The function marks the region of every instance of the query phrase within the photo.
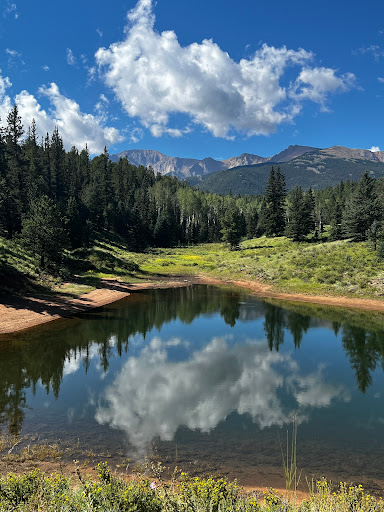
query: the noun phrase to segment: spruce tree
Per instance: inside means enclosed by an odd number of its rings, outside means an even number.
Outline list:
[[[364,172],[359,182],[355,192],[346,204],[342,219],[342,225],[343,233],[345,237],[354,239],[356,241],[362,241],[367,239],[369,230],[375,220],[379,220],[381,216],[381,208],[378,202],[375,187],[375,179],[369,176],[368,172]]]
[[[67,236],[64,227],[64,222],[57,207],[53,201],[46,196],[43,196],[31,202],[29,214],[23,221],[23,226],[21,234],[21,243],[28,249],[38,258],[40,268],[43,270],[48,267],[54,266],[59,263],[62,257],[62,251],[67,245]]]
[[[304,231],[306,235],[314,231],[315,229],[315,198],[311,187],[307,192],[304,197],[304,210],[303,221],[305,225],[304,227]]]
[[[227,209],[221,221],[222,227],[221,231],[222,235],[222,241],[230,245],[231,250],[238,248],[241,240],[241,218],[240,213],[236,207],[236,206]]]
[[[5,209],[5,221],[8,237],[12,238],[15,232],[19,232],[21,228],[21,222],[23,210],[23,205],[27,204],[25,196],[25,182],[24,167],[22,159],[21,148],[19,142],[24,132],[16,103],[7,117],[7,125],[5,133],[6,181],[7,194]]]
[[[303,191],[301,187],[297,187],[289,194],[289,202],[287,212],[287,220],[286,235],[296,241],[302,240],[307,233],[307,228],[305,220],[306,218],[306,206],[305,197]]]
[[[286,194],[285,179],[279,168],[277,169],[276,174],[272,166],[265,191],[265,201],[261,221],[262,221],[261,226],[267,237],[268,236],[279,236],[284,233],[285,223],[285,209],[284,207]]]

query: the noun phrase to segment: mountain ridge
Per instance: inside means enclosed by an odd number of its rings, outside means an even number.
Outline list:
[[[268,164],[281,164],[291,162],[298,158],[309,158],[308,166],[320,171],[322,162],[331,159],[338,159],[355,162],[364,160],[379,163],[384,163],[384,151],[374,152],[364,149],[357,149],[340,146],[334,146],[327,148],[323,148],[295,145],[291,145],[282,151],[270,157],[265,157],[248,153],[222,160],[218,160],[208,157],[201,159],[168,156],[156,150],[145,150],[140,149],[126,150],[118,154],[111,155],[111,161],[117,161],[121,158],[127,158],[134,165],[148,167],[152,167],[155,172],[164,175],[173,175],[181,179],[186,179],[197,183],[213,173],[240,167]]]
[[[164,175],[174,175],[181,179],[196,178],[200,179],[210,173],[245,165],[255,165],[270,162],[278,162],[277,157],[282,154],[292,154],[299,156],[307,152],[320,149],[304,146],[290,146],[283,151],[271,157],[264,157],[248,153],[222,160],[217,160],[210,157],[199,159],[176,157],[172,157],[164,154],[156,150],[136,149],[123,151],[120,153],[111,155],[110,160],[117,161],[121,158],[128,158],[129,162],[138,166],[152,167],[155,172]]]

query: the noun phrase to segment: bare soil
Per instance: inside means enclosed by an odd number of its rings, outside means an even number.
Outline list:
[[[328,305],[338,307],[384,312],[384,302],[379,300],[338,296],[308,295],[304,294],[280,292],[273,290],[271,286],[261,282],[237,280],[227,281],[204,276],[196,276],[168,277],[158,278],[145,283],[132,284],[124,283],[116,279],[114,280],[103,279],[100,288],[94,290],[77,298],[73,298],[64,294],[60,294],[44,297],[24,297],[5,295],[0,295],[0,334],[7,334],[16,332],[61,318],[70,316],[88,309],[100,307],[122,299],[137,291],[146,289],[178,287],[196,283],[212,284],[216,285],[229,284],[248,289],[260,297],[307,303]]]

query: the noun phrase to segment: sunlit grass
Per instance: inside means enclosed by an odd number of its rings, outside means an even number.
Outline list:
[[[171,248],[152,248],[140,253],[130,251],[123,240],[117,237],[109,238],[105,233],[90,249],[79,249],[66,254],[66,269],[61,277],[51,279],[47,276],[41,276],[32,258],[25,253],[16,242],[11,242],[0,239],[1,260],[18,271],[32,278],[45,280],[49,287],[75,295],[79,295],[97,287],[100,280],[118,278],[125,282],[141,282],[146,279],[173,276],[187,276],[196,275],[229,280],[263,281],[275,290],[295,293],[341,295],[379,298],[384,296],[384,262],[378,259],[376,252],[371,249],[368,243],[353,243],[347,240],[327,242],[325,237],[319,241],[294,242],[286,237],[265,238],[261,237],[242,242],[240,250],[232,251],[224,244],[217,243]]]
[[[170,481],[164,481],[157,471],[128,480],[114,476],[104,462],[95,467],[98,474],[97,479],[81,473],[80,468],[76,466],[76,479],[68,478],[61,474],[48,476],[37,469],[19,476],[11,474],[0,478],[0,511],[5,512],[11,511],[30,512],[38,510],[51,511],[66,511],[82,510],[103,512],[124,511],[159,512],[163,511],[184,512],[254,512],[305,512],[346,512],[354,511],[365,512],[384,512],[383,501],[367,494],[361,486],[356,486],[341,482],[337,488],[333,488],[324,480],[318,480],[313,486],[310,497],[301,503],[297,503],[271,489],[265,492],[246,492],[235,482],[229,482],[223,479],[191,477],[183,472],[174,472]]]

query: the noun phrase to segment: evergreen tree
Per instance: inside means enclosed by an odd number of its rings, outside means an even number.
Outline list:
[[[49,147],[50,180],[50,191],[51,197],[55,199],[59,204],[66,200],[67,193],[67,178],[65,170],[65,156],[66,156],[63,144],[63,141],[59,133],[57,126],[53,132],[50,142]]]
[[[261,227],[267,236],[280,235],[284,232],[285,224],[285,210],[284,206],[286,197],[285,178],[278,167],[276,174],[272,166],[265,192],[265,202],[263,210],[262,221]]]
[[[57,207],[53,201],[46,196],[42,197],[31,202],[29,215],[24,219],[21,235],[21,240],[24,246],[32,252],[39,260],[39,265],[42,270],[49,266],[55,265],[60,262],[62,255],[62,250],[67,246],[67,236],[64,228],[64,224]]]
[[[227,210],[221,221],[222,227],[221,231],[222,235],[222,241],[230,245],[231,250],[238,248],[241,240],[241,219],[239,211],[236,207],[232,207]]]
[[[304,228],[305,234],[309,234],[315,230],[315,198],[311,187],[307,192],[304,197],[304,212],[303,219],[305,226]]]
[[[303,191],[301,187],[297,187],[289,194],[289,202],[287,212],[288,221],[286,231],[287,236],[292,238],[295,241],[301,241],[308,233],[308,226],[306,226],[306,218],[307,210],[305,198]]]
[[[367,239],[368,231],[375,220],[379,220],[381,216],[381,209],[379,206],[375,189],[375,179],[369,176],[368,172],[364,172],[359,182],[356,190],[346,204],[342,219],[342,227],[344,236],[348,238],[352,238],[356,241],[362,241]]]
[[[19,142],[24,132],[16,103],[7,117],[7,125],[5,133],[6,181],[7,195],[4,209],[5,213],[5,221],[8,237],[12,238],[15,232],[20,231],[23,208],[23,204],[26,204],[25,197],[25,184],[24,167],[22,159],[21,148]]]

